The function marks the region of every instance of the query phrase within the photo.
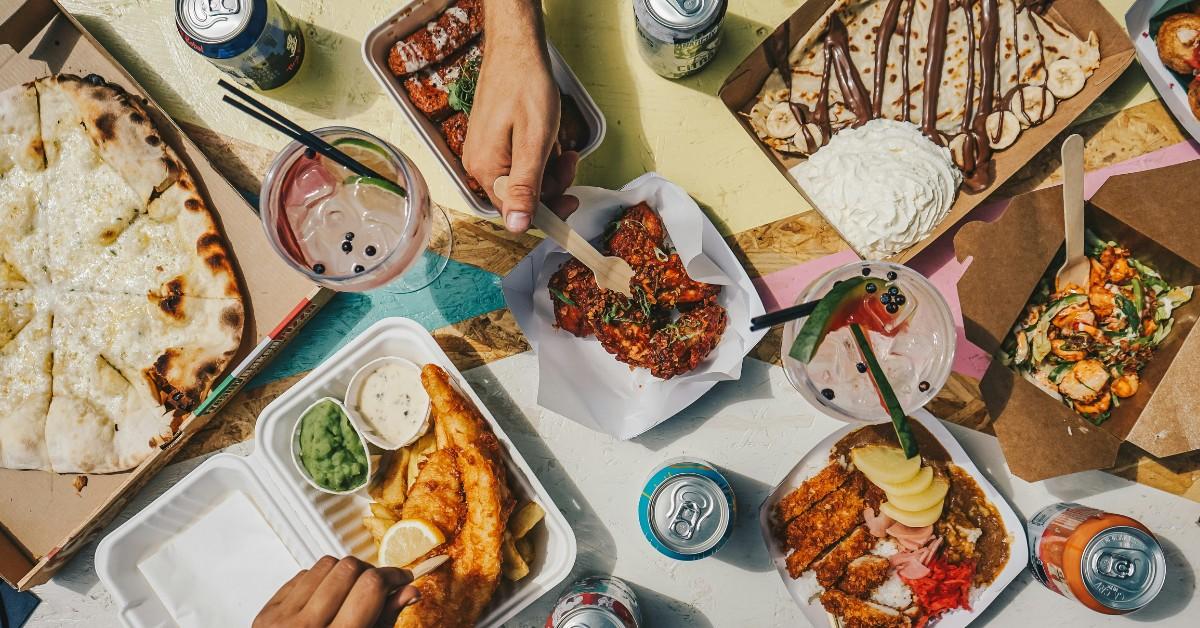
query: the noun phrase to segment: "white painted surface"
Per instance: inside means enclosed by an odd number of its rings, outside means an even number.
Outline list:
[[[690,409],[633,441],[618,442],[536,407],[536,358],[524,353],[465,373],[570,520],[579,542],[579,559],[573,574],[614,573],[634,585],[643,605],[646,627],[777,627],[807,625],[770,564],[755,523],[756,509],[769,490],[807,450],[841,425],[809,408],[790,387],[779,368],[748,359],[741,381],[722,383]],[[1071,628],[1152,623],[1167,626],[1195,626],[1200,607],[1195,585],[1195,564],[1200,561],[1200,504],[1100,472],[1087,472],[1032,485],[1009,475],[995,439],[955,425],[949,428],[1020,514],[1026,516],[1053,501],[1069,500],[1133,516],[1151,528],[1163,542],[1170,567],[1166,589],[1150,608],[1128,617],[1102,617],[1043,588],[1026,573],[1009,587],[976,625]],[[693,563],[678,563],[654,553],[637,528],[635,506],[642,479],[660,460],[685,454],[706,458],[726,472],[739,498],[739,515],[733,538],[717,556]],[[43,599],[31,625],[107,627],[119,625],[92,567],[93,542],[51,582],[35,589]],[[118,519],[122,521],[199,464],[196,459],[168,467]],[[514,627],[541,627],[556,595],[550,593],[507,625]],[[227,451],[249,453],[253,442],[230,447]]]

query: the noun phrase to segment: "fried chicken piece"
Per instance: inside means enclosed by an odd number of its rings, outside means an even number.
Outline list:
[[[1200,45],[1200,15],[1184,12],[1169,15],[1162,23],[1156,41],[1157,48],[1161,61],[1170,69],[1189,76],[1200,69],[1200,58],[1197,54],[1197,49]]]
[[[796,489],[787,495],[776,504],[774,511],[774,520],[777,527],[777,534],[786,528],[786,524],[806,511],[814,504],[839,487],[852,475],[849,468],[839,462],[833,462],[812,477],[806,480]]]
[[[403,77],[445,59],[481,32],[483,28],[483,0],[459,0],[436,18],[394,44],[388,56],[388,65],[394,76]]]
[[[727,324],[727,314],[723,307],[713,302],[693,309],[684,313],[673,323],[655,332],[648,341],[653,355],[650,368],[652,374],[662,379],[669,379],[677,375],[691,371],[703,361],[719,343]]]
[[[663,247],[666,233],[664,225],[656,212],[643,202],[627,208],[613,228],[608,238],[608,246],[611,253],[623,259],[635,268],[656,260],[655,249]]]
[[[672,252],[662,261],[655,260],[635,270],[634,283],[639,286],[651,297],[651,301],[655,306],[670,309],[678,308],[683,309],[693,305],[698,305],[713,301],[723,287],[693,280],[687,273],[685,266],[677,253]]]
[[[403,85],[413,105],[432,120],[440,120],[453,113],[449,103],[449,86],[458,80],[469,61],[481,59],[482,49],[479,43],[475,42],[458,51],[442,62],[426,68],[404,80]]]
[[[865,526],[860,525],[844,538],[831,550],[811,565],[817,576],[818,581],[822,587],[829,588],[838,582],[852,562],[866,555],[874,545],[875,539],[867,530]]]
[[[596,302],[604,298],[602,290],[597,286],[593,272],[575,258],[571,258],[552,275],[548,287],[554,308],[556,326],[578,337],[587,337],[592,335],[592,327],[587,318],[587,309]]]
[[[911,618],[894,609],[854,597],[836,589],[830,589],[821,594],[820,599],[824,608],[839,618],[843,628],[907,628],[912,626]]]
[[[887,580],[891,566],[890,560],[881,556],[871,555],[863,555],[851,561],[845,568],[845,574],[837,585],[841,590],[857,597],[865,598]]]
[[[654,353],[651,348],[651,338],[659,319],[646,302],[645,296],[635,291],[632,299],[611,291],[605,291],[602,298],[590,305],[585,315],[593,331],[603,347],[619,361],[637,367],[652,368]]]
[[[1198,118],[1200,118],[1200,79],[1193,79],[1188,90],[1188,101],[1193,114]]]
[[[469,121],[468,116],[461,112],[458,112],[442,121],[439,126],[442,135],[446,142],[448,147],[454,155],[460,158],[462,158]]]
[[[823,551],[844,537],[861,522],[864,503],[863,495],[864,489],[860,474],[855,474],[855,478],[828,495],[803,514],[789,522],[786,531],[787,546],[794,550],[787,558],[788,574],[793,578],[798,578]]]

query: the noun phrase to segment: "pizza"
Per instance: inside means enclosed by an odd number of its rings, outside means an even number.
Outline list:
[[[191,174],[164,140],[138,99],[100,77],[60,74],[0,91],[0,467],[71,473],[108,473],[134,468],[172,438],[229,365],[239,347],[246,316],[232,256]]]

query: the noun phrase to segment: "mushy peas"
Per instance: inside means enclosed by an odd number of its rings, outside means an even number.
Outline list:
[[[314,482],[327,489],[335,491],[349,491],[367,483],[368,468],[367,455],[360,438],[345,414],[334,401],[324,400],[316,404],[306,411],[302,417],[299,437],[300,461]]]

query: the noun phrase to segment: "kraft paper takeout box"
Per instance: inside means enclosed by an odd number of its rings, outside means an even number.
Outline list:
[[[1093,30],[1099,39],[1100,64],[1081,92],[1068,100],[1058,102],[1055,114],[1044,124],[1023,131],[1015,145],[998,153],[994,160],[995,176],[994,183],[982,192],[972,194],[963,187],[945,219],[924,240],[887,259],[898,262],[909,260],[953,226],[1029,161],[1106,90],[1132,62],[1134,50],[1124,30],[1098,0],[1055,0],[1047,13],[1077,35],[1085,38]],[[819,213],[820,209],[787,172],[802,159],[775,151],[759,141],[745,115],[755,103],[762,86],[773,71],[761,43],[728,77],[718,93],[722,101],[776,168]],[[786,27],[790,51],[835,2],[843,4],[846,0],[808,0],[769,36],[768,40],[784,36]]]
[[[87,476],[87,486],[78,492],[75,487],[76,475],[0,469],[0,578],[22,590],[47,581],[77,550],[108,523],[141,487],[180,450],[189,437],[201,429],[230,398],[263,367],[332,294],[316,287],[286,266],[268,246],[258,216],[231,184],[220,175],[194,143],[151,100],[146,106],[164,137],[194,174],[230,245],[241,280],[247,319],[241,347],[230,369],[172,441],[134,470],[115,474]],[[0,90],[52,73],[97,74],[139,96],[147,94],[76,20],[53,0],[0,0]],[[196,54],[195,63],[206,63]]]
[[[981,382],[982,395],[1011,470],[1021,478],[1034,481],[1084,470],[1111,467],[1116,461],[1118,449],[1125,440],[1160,458],[1200,448],[1200,331],[1194,327],[1200,312],[1200,294],[1174,312],[1176,326],[1156,350],[1141,375],[1141,385],[1136,395],[1123,401],[1100,427],[1095,425],[994,359]],[[959,261],[972,260],[958,287],[967,338],[994,356],[1024,308],[1044,272],[1054,263],[1064,241],[1061,187],[1053,187],[1017,197],[995,223],[972,222],[964,225],[954,240]],[[1088,203],[1085,224],[1104,240],[1114,240],[1157,270],[1175,287],[1200,284],[1200,225],[1193,196],[1178,191],[1184,183],[1200,180],[1200,162],[1194,161],[1162,169],[1110,178]]]

